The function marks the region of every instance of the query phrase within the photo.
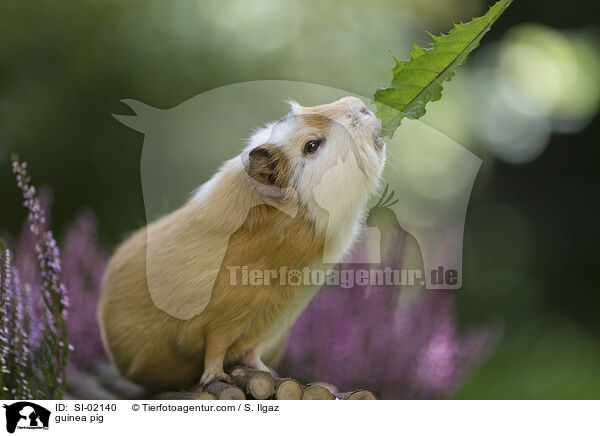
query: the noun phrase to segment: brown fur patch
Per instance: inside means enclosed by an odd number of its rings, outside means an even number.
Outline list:
[[[272,184],[282,188],[287,187],[291,174],[291,170],[288,159],[283,152],[276,145],[267,143],[257,147],[252,150],[249,155],[248,172],[251,177],[258,182],[264,184]]]
[[[332,103],[309,107],[298,106],[295,111],[300,115],[302,120],[307,125],[319,129],[323,129],[328,128],[333,120],[339,119],[349,114],[354,109],[366,109],[366,107],[360,99],[353,97],[346,97]]]
[[[332,120],[331,118],[325,115],[316,113],[307,113],[301,115],[301,119],[303,124],[308,127],[311,127],[316,129],[323,130],[327,129],[331,126]]]
[[[231,286],[228,266],[247,266],[251,270],[278,270],[282,267],[299,270],[308,265],[322,260],[325,235],[317,233],[304,208],[300,209],[294,218],[274,207],[262,204],[255,207],[249,211],[246,221],[230,238],[228,246],[212,297],[207,310],[215,318],[214,322],[228,325],[228,332],[237,331],[238,335],[232,342],[226,354],[225,363],[235,362],[254,346],[263,333],[270,327],[293,302],[296,295],[304,286],[280,285],[279,278],[261,286],[243,285]]]

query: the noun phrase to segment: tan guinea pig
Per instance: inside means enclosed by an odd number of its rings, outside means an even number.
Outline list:
[[[292,101],[289,115],[255,132],[242,154],[230,160],[179,209],[136,232],[117,249],[106,270],[98,313],[100,327],[105,348],[121,373],[133,381],[154,390],[184,389],[200,380],[203,385],[216,379],[228,381],[223,366],[240,362],[254,368],[266,370],[261,358],[280,340],[314,295],[318,286],[277,279],[248,285],[238,274],[241,267],[261,271],[284,271],[331,267],[330,263],[339,262],[351,246],[361,226],[368,197],[378,189],[385,159],[384,144],[379,140],[381,124],[358,98],[346,97],[332,103],[314,107],[303,107]]]

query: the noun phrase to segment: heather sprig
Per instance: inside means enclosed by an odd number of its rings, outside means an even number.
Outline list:
[[[97,220],[92,210],[84,210],[77,217],[73,223],[67,226],[64,236],[59,242],[61,249],[61,270],[62,283],[69,291],[69,315],[66,322],[70,348],[67,370],[67,376],[76,372],[92,372],[106,362],[106,355],[103,348],[98,327],[95,319],[103,272],[109,256],[99,243],[97,235]],[[19,273],[23,282],[27,284],[24,289],[29,293],[26,299],[24,312],[28,319],[27,329],[29,342],[35,350],[39,349],[39,344],[45,340],[47,310],[40,290],[43,284],[36,252],[37,237],[32,231],[30,223],[26,221],[19,236],[14,241],[15,266]],[[44,212],[44,226],[48,227],[52,201],[52,190],[43,188],[39,192],[40,207]],[[34,398],[46,398],[43,384]],[[37,374],[42,376],[43,372],[39,367],[35,374],[31,376],[33,385]],[[36,353],[37,362],[42,362],[39,357],[40,353]]]
[[[59,249],[51,231],[46,228],[46,218],[35,188],[30,183],[30,179],[27,173],[27,164],[20,162],[17,156],[13,154],[12,161],[12,168],[17,180],[17,184],[23,193],[24,201],[23,205],[29,210],[28,218],[29,228],[34,237],[36,254],[40,269],[41,283],[40,290],[45,310],[45,326],[39,346],[35,351],[35,358],[41,361],[36,379],[39,391],[43,393],[44,399],[54,399],[61,398],[65,385],[65,372],[68,360],[69,348],[67,341],[66,323],[68,302],[66,289],[61,280],[61,265]]]
[[[25,309],[29,289],[21,284],[18,273],[14,267],[11,253],[5,246],[4,242],[0,240],[0,378],[0,398],[10,399],[15,398],[32,398],[32,389],[30,385],[31,373],[31,350],[28,333],[30,319]]]
[[[11,296],[14,291],[12,287],[11,278],[12,267],[10,263],[10,254],[6,248],[4,242],[0,240],[0,378],[3,392],[9,390],[7,381],[9,372],[9,359],[10,347],[9,336],[12,332],[7,329],[14,326],[10,317],[10,308]]]

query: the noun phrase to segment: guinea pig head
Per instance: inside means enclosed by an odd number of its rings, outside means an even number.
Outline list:
[[[299,200],[315,217],[325,210],[339,214],[350,213],[364,204],[370,194],[376,191],[379,184],[385,160],[385,146],[380,138],[381,123],[359,98],[345,97],[332,103],[306,108],[290,101],[291,112],[283,118],[257,131],[252,137],[246,150],[248,172],[260,193],[271,198],[283,197],[291,191],[297,194]]]

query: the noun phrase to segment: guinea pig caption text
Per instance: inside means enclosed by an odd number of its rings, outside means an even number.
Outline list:
[[[72,406],[73,412],[84,412],[81,414],[75,414],[67,413],[71,408],[64,404],[55,404],[55,410],[60,413],[61,412],[64,414],[56,414],[53,421],[58,424],[64,422],[85,422],[101,424],[104,422],[104,415],[100,414],[103,412],[117,412],[117,405],[113,403],[108,404],[76,403]],[[84,414],[85,412],[90,413],[89,415]]]

